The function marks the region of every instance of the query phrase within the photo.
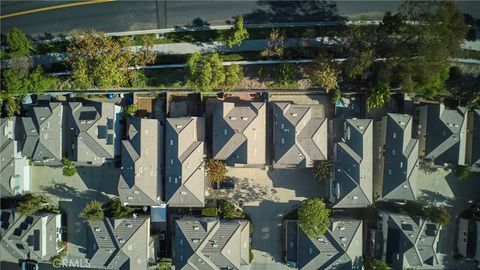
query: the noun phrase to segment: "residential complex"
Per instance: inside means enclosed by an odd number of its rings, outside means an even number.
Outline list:
[[[424,168],[453,170],[459,166],[472,166],[472,172],[478,168],[480,112],[459,107],[453,109],[441,104],[419,104],[414,106],[416,114],[390,112],[375,118],[336,115],[330,103],[304,103],[283,98],[266,102],[257,98],[243,100],[213,97],[206,101],[205,113],[172,118],[167,112],[149,117],[127,116],[115,102],[41,99],[31,104],[24,104],[25,113],[20,117],[1,118],[1,197],[14,201],[27,192],[49,194],[67,214],[68,224],[62,223],[62,216],[42,209],[31,215],[22,216],[12,208],[2,210],[2,259],[9,262],[28,260],[47,262],[61,256],[88,259],[89,266],[99,269],[149,269],[168,257],[175,269],[260,269],[263,263],[282,268],[282,263],[300,269],[362,269],[365,258],[373,257],[385,262],[394,269],[432,269],[444,267],[447,262],[439,245],[448,245],[441,235],[447,225],[433,222],[430,217],[418,216],[405,212],[403,207],[423,197],[421,174],[426,179]],[[302,199],[321,196],[331,210],[330,225],[323,236],[309,237],[302,228],[296,212]],[[478,219],[470,215],[460,216],[456,234],[454,244],[459,255],[478,261]],[[78,202],[86,203],[92,200],[102,201],[105,216],[100,220],[86,222],[79,218]],[[227,185],[211,186],[207,159],[224,161]],[[37,180],[48,168],[60,172],[66,157],[80,170],[72,177]],[[277,247],[282,256],[278,261],[258,263],[269,256],[269,246]],[[327,166],[327,176],[320,181],[313,173],[323,161]],[[120,206],[112,210],[113,196],[118,196]],[[295,187],[299,183],[310,185],[310,180],[317,188]],[[270,186],[255,180],[269,178]],[[268,241],[259,251],[255,249],[262,241]],[[187,101],[181,101],[181,108],[187,108]]]

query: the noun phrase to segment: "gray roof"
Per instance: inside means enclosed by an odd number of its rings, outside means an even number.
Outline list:
[[[68,102],[69,114],[69,130],[71,133],[72,143],[68,145],[69,158],[74,161],[81,162],[90,162],[94,164],[102,164],[104,159],[112,159],[119,154],[120,142],[121,137],[117,133],[119,129],[120,107],[112,103],[100,102],[92,102],[91,105],[85,105],[79,102]]]
[[[14,196],[23,193],[24,191],[28,191],[30,178],[30,170],[29,161],[24,157],[22,157],[20,152],[17,148],[19,142],[15,140],[15,128],[17,127],[16,122],[21,118],[9,118],[11,119],[1,118],[0,121],[0,197]]]
[[[260,165],[265,164],[266,160],[266,105],[262,102],[241,102],[237,103],[225,102],[214,104],[213,113],[212,150],[213,159],[222,160],[230,165],[237,164],[245,164]]]
[[[15,150],[14,133],[14,120],[5,118],[1,118],[0,121],[0,178],[1,186],[0,193],[1,197],[15,195],[10,186],[10,180],[15,173],[15,161],[14,154]]]
[[[455,109],[446,109],[443,104],[429,104],[427,112],[425,156],[423,157],[426,159],[433,160],[434,164],[442,166],[446,164],[464,165],[465,161],[467,124],[467,109],[463,107],[458,107]]]
[[[87,251],[87,257],[90,261],[91,267],[114,269],[120,269],[124,270],[131,269],[146,269],[149,256],[149,251],[148,246],[150,239],[150,218],[124,219],[110,219],[106,218],[102,221],[90,222],[88,226]]]
[[[388,114],[383,121],[386,129],[385,136],[384,154],[383,188],[383,198],[393,200],[415,200],[417,187],[418,161],[418,140],[412,138],[412,116],[401,114]]]
[[[399,214],[395,214],[386,212],[379,212],[382,218],[383,238],[385,240],[386,246],[383,247],[384,257],[387,263],[394,269],[403,269],[411,267],[434,266],[439,264],[437,249],[441,226],[430,222],[418,217]]]
[[[476,109],[478,110],[473,110],[473,123],[472,140],[472,144],[469,146],[472,152],[471,153],[471,164],[477,167],[480,167],[480,147],[478,147],[480,144],[480,110]]]
[[[372,144],[373,136],[372,132],[373,128],[372,120],[368,119],[349,119],[345,121],[343,141],[336,144],[335,179],[333,183],[333,192],[332,197],[336,208],[343,208],[366,207],[372,203],[373,189],[372,173],[373,163],[372,157],[373,153]]]
[[[157,119],[144,119],[136,118],[128,118],[127,135],[127,140],[122,140],[122,173],[120,177],[118,188],[121,201],[131,205],[156,205],[161,203],[163,174],[162,176],[163,158],[163,127]]]
[[[301,228],[298,228],[297,250],[289,249],[292,252],[296,252],[297,261],[297,267],[303,270],[312,269],[362,269],[362,251],[363,241],[362,243],[363,228],[362,221],[351,219],[332,219],[330,228],[327,231],[324,236],[314,239],[307,236]],[[288,226],[297,226],[297,222],[288,222]]]
[[[328,155],[328,122],[326,118],[319,117],[319,111],[323,108],[319,105],[299,105],[283,102],[279,102],[273,104],[275,121],[274,124],[274,153],[275,165],[284,166],[290,166],[313,167],[313,161],[322,160],[326,160]]]
[[[63,239],[57,239],[57,231],[61,226],[60,215],[46,213],[40,214],[36,214],[29,216],[22,216],[14,210],[9,209],[0,211],[1,218],[0,223],[0,255],[0,260],[15,261],[19,259],[25,259],[30,258],[34,260],[44,261],[48,261],[50,257],[57,254],[57,240],[60,241]]]
[[[222,268],[243,269],[249,262],[249,222],[246,220],[220,220],[217,218],[203,218],[185,217],[175,222],[174,237],[172,247],[172,262],[176,269],[218,269]]]
[[[204,160],[204,136],[205,122],[204,118],[198,117],[183,117],[181,118],[168,118],[166,126],[165,161],[165,198],[169,206],[174,207],[203,207],[205,202],[205,191],[206,185],[205,181]]]
[[[63,105],[58,102],[50,102],[49,104],[27,106],[28,113],[30,117],[22,117],[19,124],[17,140],[21,140],[21,146],[23,156],[31,157],[33,161],[48,165],[61,165],[61,161],[64,153],[63,148],[64,138],[63,134],[64,130],[63,115]]]

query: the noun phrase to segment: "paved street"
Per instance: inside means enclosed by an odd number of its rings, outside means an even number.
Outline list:
[[[455,243],[455,218],[462,212],[470,206],[469,201],[473,201],[480,200],[480,174],[472,174],[467,180],[461,181],[456,178],[453,173],[440,169],[435,172],[430,173],[426,173],[420,170],[418,177],[418,189],[419,199],[431,204],[442,205],[446,206],[451,218],[449,224],[443,228],[440,234],[440,243],[438,251],[441,255],[441,257],[446,265],[453,268],[460,267],[457,261],[455,261],[451,255]]]
[[[243,168],[229,168],[228,176],[238,179],[235,190],[217,193],[214,194],[220,197],[227,198],[230,202],[237,203],[241,199],[245,201],[244,209],[252,217],[254,229],[252,243],[255,257],[251,267],[252,270],[259,269],[288,269],[286,265],[280,264],[283,261],[281,253],[281,224],[282,216],[294,209],[306,198],[323,196],[327,193],[325,183],[321,183],[313,177],[310,170],[304,169],[277,169],[266,171],[261,169]]]
[[[86,225],[78,216],[86,204],[92,200],[99,200],[105,203],[111,197],[117,194],[117,183],[120,171],[118,168],[111,167],[91,168],[86,167],[78,168],[78,174],[71,177],[62,176],[62,169],[58,168],[39,166],[33,166],[31,173],[31,191],[46,193],[54,202],[59,204],[60,209],[66,213],[67,217],[67,228],[68,254],[70,258],[84,258],[86,242]]]
[[[346,17],[350,19],[357,19],[361,16],[366,16],[370,19],[380,19],[385,11],[395,10],[401,1],[257,1],[252,0],[242,1],[134,1],[119,0],[121,1],[99,1],[95,3],[80,6],[61,8],[2,19],[1,32],[5,33],[15,26],[19,27],[28,34],[67,33],[74,29],[84,30],[94,28],[106,32],[112,32],[172,27],[177,26],[191,25],[193,20],[198,18],[212,25],[224,24],[235,16],[244,15],[246,23],[261,23],[311,21],[328,21]],[[75,1],[1,1],[1,14],[4,15],[71,3]],[[459,1],[459,6],[462,11],[480,17],[480,6],[474,1]]]

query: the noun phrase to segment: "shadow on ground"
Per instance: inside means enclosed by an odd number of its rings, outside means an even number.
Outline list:
[[[111,166],[93,167],[78,167],[77,172],[80,177],[87,187],[89,189],[97,190],[109,194],[118,195],[118,182],[121,170],[110,165]]]
[[[291,190],[295,192],[295,197],[305,197],[303,198],[317,197],[328,198],[328,185],[327,181],[318,181],[312,174],[312,169],[274,169],[269,171],[268,172],[268,177],[272,180],[274,188],[281,188]]]
[[[261,0],[257,2],[261,8],[258,9],[249,14],[244,14],[245,21],[248,23],[258,23],[281,22],[332,21],[338,21],[345,20],[345,18],[338,15],[337,10],[337,6],[335,2],[326,0],[308,1],[303,0],[293,1],[271,1]]]
[[[246,206],[242,209],[251,216],[253,224],[252,248],[257,251],[263,252],[268,254],[260,254],[260,258],[256,257],[253,262],[261,263],[265,263],[265,261],[273,260],[274,262],[283,263],[282,254],[282,219],[284,215],[292,211],[301,204],[301,200],[292,200],[288,202],[283,202],[263,201],[257,206]],[[268,255],[272,258],[271,259],[267,257]]]

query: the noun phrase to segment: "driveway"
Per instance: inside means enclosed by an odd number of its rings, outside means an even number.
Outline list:
[[[453,260],[452,254],[455,243],[455,222],[458,215],[468,208],[472,202],[480,200],[480,173],[472,173],[470,177],[463,181],[458,180],[453,173],[439,168],[437,171],[428,173],[420,170],[418,177],[418,195],[420,200],[432,204],[446,206],[450,216],[450,222],[441,230],[438,250],[444,263],[447,267],[456,269],[463,268],[469,268],[465,265],[461,265],[458,261]]]
[[[312,176],[311,170],[305,169],[276,169],[268,171],[260,169],[246,168],[229,168],[228,176],[235,178],[237,182],[235,189],[228,191],[214,191],[213,196],[224,198],[236,204],[241,200],[245,201],[244,209],[252,218],[253,224],[252,249],[253,247],[254,259],[250,269],[289,269],[286,265],[282,264],[283,260],[282,255],[282,234],[281,225],[283,215],[295,209],[305,198],[320,197],[324,197],[327,192],[326,183],[321,183]]]
[[[109,201],[111,197],[117,195],[117,185],[120,169],[112,167],[90,167],[78,168],[78,172],[75,176],[69,177],[63,176],[61,168],[56,168],[44,166],[33,166],[31,174],[31,191],[47,194],[53,202],[58,203],[60,209],[66,214],[67,226],[68,256],[72,258],[85,258],[86,236],[86,226],[83,220],[79,218],[79,214],[87,203],[92,200],[98,200],[104,202]]]

